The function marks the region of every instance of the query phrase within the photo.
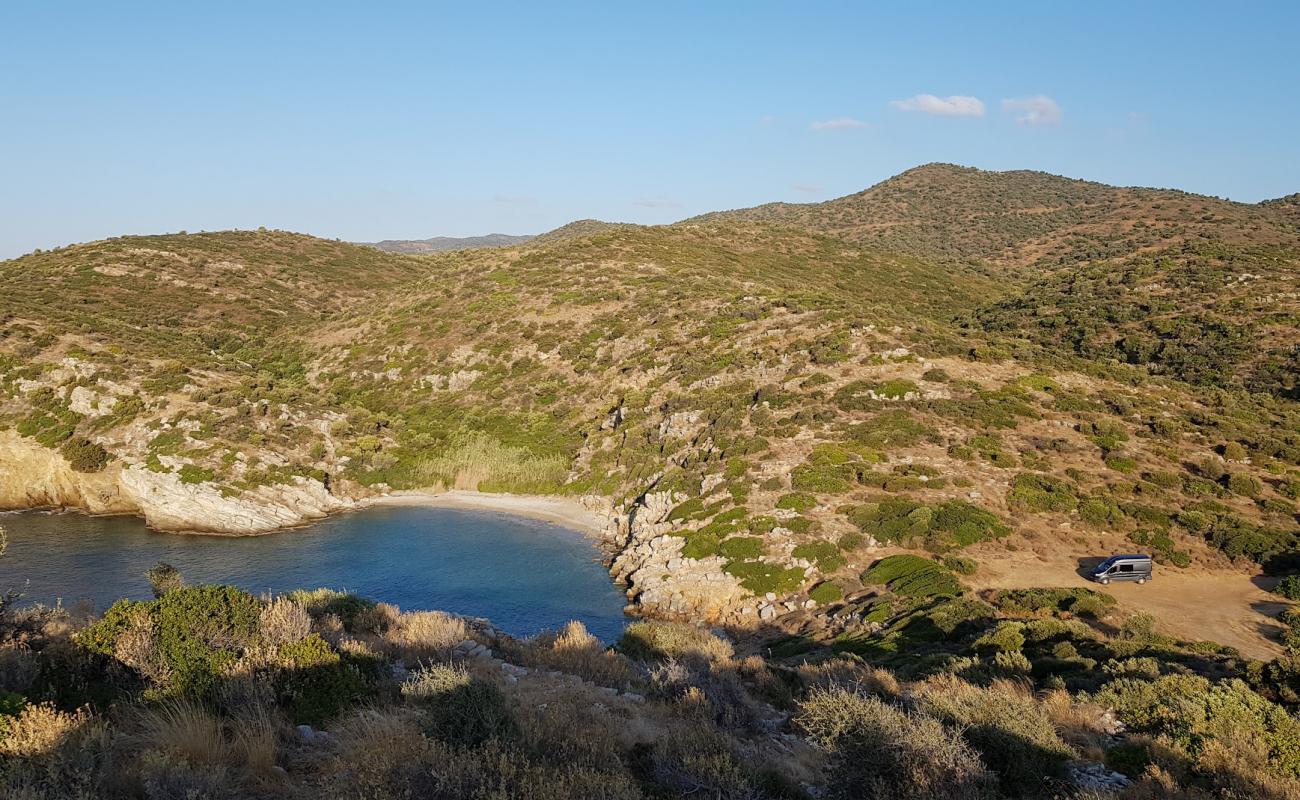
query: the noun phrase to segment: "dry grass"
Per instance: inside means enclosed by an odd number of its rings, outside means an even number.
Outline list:
[[[276,776],[275,770],[278,747],[278,731],[283,725],[283,719],[271,707],[257,705],[244,710],[235,720],[232,739],[232,752],[237,762],[253,777],[260,780],[270,780]]]
[[[683,660],[702,660],[708,662],[727,662],[734,656],[734,650],[730,642],[704,629],[692,625],[648,620],[642,620],[627,626],[619,642],[619,649],[630,657],[646,661],[668,658]]]
[[[421,486],[475,490],[488,484],[487,488],[525,492],[555,490],[564,482],[569,468],[568,459],[559,455],[537,455],[523,448],[510,447],[483,433],[463,437],[441,454],[424,459],[412,468],[416,481]]]
[[[221,721],[203,706],[188,701],[172,700],[158,707],[145,710],[140,713],[140,741],[144,748],[173,753],[192,766],[215,766],[230,762],[232,753],[223,733]]]
[[[931,800],[939,796],[951,800],[987,800],[993,780],[976,753],[963,739],[960,733],[927,715],[908,712],[871,696],[840,689],[814,689],[801,705],[796,722],[809,739],[826,750],[832,759],[827,797],[836,800]]]
[[[600,685],[628,690],[640,683],[640,674],[628,658],[608,648],[589,632],[580,621],[570,621],[561,631],[544,633],[514,646],[509,655],[529,667],[541,667],[579,676]]]
[[[409,664],[432,659],[445,657],[454,646],[469,638],[469,631],[463,619],[438,611],[418,611],[401,614],[386,630],[383,639],[389,650]]]
[[[902,688],[896,676],[888,670],[843,659],[832,659],[814,664],[800,664],[796,669],[800,682],[807,687],[824,689],[839,688],[872,694],[887,698],[896,698],[901,696]]]

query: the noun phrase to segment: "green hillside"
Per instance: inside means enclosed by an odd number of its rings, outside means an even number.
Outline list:
[[[825,202],[810,204],[773,203],[746,209],[704,215],[703,219],[747,219],[800,227],[891,250],[935,258],[986,261],[1007,268],[1069,264],[1192,243],[1253,244],[1296,243],[1299,233],[1278,207],[1248,205],[1172,190],[1116,187],[1031,171],[994,172],[945,164],[930,164],[906,171],[861,192]]]
[[[462,488],[582,497],[614,521],[603,542],[636,610],[648,617],[710,623],[730,639],[661,619],[636,623],[613,651],[576,627],[523,642],[437,612],[409,613],[325,590],[267,601],[223,587],[171,587],[149,603],[120,603],[98,618],[58,609],[16,612],[0,599],[0,668],[16,695],[0,694],[0,777],[39,796],[712,797],[1097,797],[1070,777],[1078,764],[1116,769],[1138,784],[1127,797],[1297,797],[1300,621],[1285,599],[1300,596],[1300,403],[1296,402],[1300,243],[1282,204],[1250,206],[1175,192],[1116,188],[1029,172],[996,173],[932,164],[830,204],[767,206],[655,227],[581,222],[520,245],[409,256],[278,231],[123,237],[0,261],[0,437],[57,452],[73,472],[159,475],[215,497],[262,502],[264,488],[308,484],[339,497],[364,498],[396,489]],[[1158,580],[1129,596],[1080,589],[1078,570],[1089,555],[1137,550],[1154,554]],[[878,793],[883,769],[911,793]],[[292,724],[328,725],[328,737],[290,733]],[[87,721],[117,714],[113,737]]]

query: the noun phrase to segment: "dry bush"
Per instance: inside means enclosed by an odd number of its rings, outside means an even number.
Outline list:
[[[131,616],[127,629],[118,636],[113,648],[113,654],[116,659],[137,672],[154,685],[164,686],[171,680],[172,670],[167,660],[158,649],[153,630],[153,621],[147,613],[138,613]]]
[[[1003,679],[985,687],[973,685],[951,675],[943,674],[915,686],[922,708],[929,713],[963,729],[963,735],[982,755],[984,762],[1001,777],[1004,790],[1011,794],[1032,794],[1042,789],[1044,781],[1060,771],[1065,761],[1076,754],[1060,739],[1053,721],[1028,686]]]
[[[154,708],[145,709],[140,712],[138,740],[143,748],[172,753],[191,766],[214,766],[227,763],[231,756],[230,748],[224,736],[221,721],[203,706],[189,701],[173,700]]]
[[[579,798],[598,800],[640,800],[642,794],[618,758],[606,761],[607,750],[598,748],[592,756],[580,756],[572,743],[549,748],[549,737],[563,725],[562,717],[543,729],[533,728],[542,739],[530,744],[528,735],[512,737],[512,744],[492,738],[472,747],[459,747],[426,737],[420,732],[425,719],[411,708],[358,709],[339,719],[333,730],[340,745],[337,758],[328,765],[330,773],[320,793],[324,796],[349,796],[380,800],[405,800],[412,797],[435,797],[451,800],[526,798],[533,800],[569,800]],[[584,731],[574,729],[572,733],[585,737]]]
[[[383,639],[391,652],[408,664],[445,657],[452,648],[469,638],[469,631],[463,619],[438,611],[418,611],[401,614],[386,631]]]
[[[89,729],[97,725],[88,708],[71,713],[60,711],[51,703],[27,704],[18,715],[8,720],[6,731],[0,738],[0,755],[24,759],[36,759],[55,755],[61,749],[88,733]]]
[[[693,718],[708,719],[727,729],[756,731],[761,728],[762,718],[759,708],[746,689],[737,670],[729,663],[720,664],[692,663],[670,659],[653,666],[649,674],[649,696],[672,703],[682,715]]]
[[[1300,797],[1300,785],[1294,777],[1282,777],[1268,769],[1269,747],[1266,742],[1249,737],[1228,740],[1210,739],[1204,743],[1196,759],[1196,771],[1210,781],[1224,796],[1250,798],[1257,800],[1295,800]]]
[[[1104,720],[1108,710],[1096,704],[1078,702],[1065,690],[1057,689],[1045,693],[1039,701],[1043,711],[1052,722],[1061,738],[1070,745],[1084,752],[1086,758],[1100,761],[1109,742],[1107,727]]]
[[[340,745],[337,767],[344,772],[383,774],[400,764],[416,762],[430,743],[421,732],[419,711],[408,708],[396,707],[380,709],[365,707],[351,710],[335,721],[331,731]]]
[[[811,741],[830,753],[829,781],[825,796],[830,800],[931,800],[939,796],[948,800],[986,800],[992,796],[994,781],[975,751],[963,739],[961,734],[928,715],[908,712],[871,696],[842,689],[814,689],[801,704],[795,722]]]
[[[0,691],[12,692],[27,695],[38,673],[38,659],[26,644],[10,644],[0,646]]]
[[[477,745],[489,739],[509,735],[515,729],[508,701],[495,681],[471,674],[462,664],[430,664],[415,671],[401,684],[401,695],[425,709],[425,732],[442,740],[460,744]]]
[[[606,647],[578,621],[570,621],[559,633],[547,632],[525,641],[504,645],[511,657],[529,667],[539,667],[576,675],[600,685],[627,690],[639,685],[641,675],[627,657]]]
[[[147,800],[240,800],[249,796],[240,790],[237,779],[226,764],[192,764],[174,751],[150,750],[141,754],[136,765],[139,781]]]
[[[772,782],[773,775],[750,759],[740,757],[730,741],[705,723],[675,730],[657,742],[650,756],[651,780],[668,796],[722,798],[729,800],[761,800],[773,796],[764,785]]]
[[[692,625],[651,620],[643,620],[628,625],[619,641],[618,649],[630,657],[638,660],[649,661],[671,658],[680,660],[729,661],[735,653],[731,643],[707,630]]]
[[[280,596],[263,606],[260,617],[259,628],[263,642],[275,648],[298,642],[307,637],[312,631],[312,619],[305,606],[287,597]]]
[[[837,658],[814,664],[800,664],[795,670],[801,684],[806,687],[827,689],[838,688],[872,694],[887,698],[901,697],[902,689],[896,676],[888,670],[843,658]]]
[[[388,631],[397,623],[401,613],[396,606],[386,603],[378,603],[373,606],[363,610],[356,614],[352,623],[352,629],[358,632],[378,634],[382,634]]]

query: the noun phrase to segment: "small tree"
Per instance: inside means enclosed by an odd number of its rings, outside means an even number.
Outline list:
[[[184,580],[182,574],[173,566],[164,562],[160,562],[147,570],[145,575],[149,582],[155,597],[160,598],[171,592],[184,587]]]

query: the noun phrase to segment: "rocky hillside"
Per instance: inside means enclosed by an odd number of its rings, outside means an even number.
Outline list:
[[[502,234],[489,234],[484,236],[466,237],[436,237],[419,240],[385,240],[367,244],[370,246],[387,252],[413,254],[444,252],[466,249],[509,246],[523,244],[535,237],[526,235],[518,236]]]
[[[874,594],[862,573],[885,552],[924,551],[987,580],[998,553],[1033,553],[1059,563],[1111,550],[1148,549],[1170,570],[1292,569],[1300,531],[1300,409],[1294,401],[1296,259],[1285,226],[1266,210],[1171,192],[1117,189],[1029,173],[993,174],[926,166],[867,191],[818,231],[724,215],[661,227],[591,225],[522,246],[410,256],[279,232],[132,237],[38,253],[0,264],[0,502],[9,507],[58,504],[140,511],[158,528],[258,532],[312,518],[389,489],[447,487],[573,495],[605,515],[612,568],[642,612],[747,625],[813,614],[821,636],[838,636],[844,623],[823,612]],[[1052,264],[1030,281],[1007,269]],[[1089,230],[1108,243],[1094,254],[1082,244]],[[989,251],[987,233],[1007,234]]]
[[[773,203],[746,209],[708,214],[700,219],[740,219],[769,222],[819,231],[861,243],[932,258],[985,261],[1007,269],[1068,264],[1145,252],[1188,243],[1245,244],[1296,243],[1297,231],[1279,207],[1243,204],[1172,190],[1116,187],[1031,171],[994,172],[945,164],[932,164],[914,168],[858,193],[816,204]]]

